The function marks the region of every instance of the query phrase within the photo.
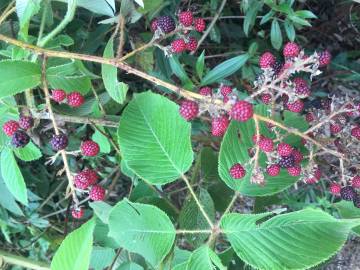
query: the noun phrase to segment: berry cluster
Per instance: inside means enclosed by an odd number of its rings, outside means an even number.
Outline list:
[[[206,27],[205,21],[201,18],[194,18],[192,11],[183,11],[178,14],[178,23],[175,22],[172,17],[168,16],[161,16],[154,19],[151,23],[151,29],[155,34],[155,39],[157,36],[172,32],[178,29],[177,33],[177,37],[172,41],[169,47],[165,47],[163,48],[166,54],[177,53],[175,54],[181,53],[187,50],[190,51],[196,51],[198,44],[197,39],[192,35],[190,35],[190,31],[194,30],[198,32],[203,32]]]
[[[74,107],[80,107],[85,101],[85,100],[84,96],[80,93],[76,91],[66,94],[66,92],[64,90],[60,89],[54,89],[56,90],[52,90],[51,96],[52,100],[53,100],[58,103],[62,103],[64,102],[68,104],[69,106]]]
[[[20,121],[10,120],[3,124],[3,131],[7,136],[11,137],[11,143],[14,147],[19,148],[25,147],[30,141],[30,138],[26,131],[32,128],[34,124],[34,121],[32,117],[28,116],[21,116],[19,120]]]
[[[208,86],[202,87],[198,90],[200,95],[214,99],[222,100],[226,106],[219,106],[213,103],[208,103],[205,99],[200,101],[184,100],[182,102],[179,110],[180,114],[185,120],[189,121],[194,119],[201,114],[208,111],[212,119],[211,122],[211,132],[213,136],[222,137],[225,133],[229,125],[231,119],[241,122],[245,122],[253,117],[253,105],[245,100],[239,100],[233,92],[233,88],[228,85],[221,84],[216,90]]]

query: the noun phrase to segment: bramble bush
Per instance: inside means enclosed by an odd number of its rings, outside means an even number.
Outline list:
[[[360,143],[360,98],[358,94],[332,90],[324,82],[332,80],[343,88],[360,79],[356,51],[347,54],[329,44],[318,42],[310,33],[322,13],[312,1],[272,0],[220,1],[116,0],[3,0],[0,4],[0,109],[1,115],[0,156],[0,263],[1,269],[101,270],[125,270],[294,269],[323,269],[340,250],[349,237],[360,234],[360,180],[359,165]],[[353,14],[355,3],[351,3],[350,20]]]

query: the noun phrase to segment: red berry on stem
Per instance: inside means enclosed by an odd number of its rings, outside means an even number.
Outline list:
[[[225,115],[221,115],[223,116],[216,117],[212,119],[212,129],[211,127],[212,135],[215,136],[220,137],[224,135],[228,127],[229,123],[228,117]]]
[[[293,167],[287,168],[288,174],[292,176],[299,176],[301,173],[301,167],[299,166],[295,166]]]
[[[266,170],[266,171],[269,176],[273,176],[273,177],[278,175],[280,173],[280,169],[281,169],[279,165],[277,164],[273,164],[269,166],[268,166]]]
[[[286,105],[288,110],[295,113],[299,113],[303,110],[304,106],[304,104],[302,100],[297,100],[291,103],[287,103],[287,105]]]
[[[224,97],[230,95],[228,94],[232,93],[232,87],[228,85],[222,85],[220,88],[220,92]]]
[[[311,122],[315,120],[315,117],[313,113],[312,112],[308,112],[310,113],[307,113],[305,117],[306,121],[310,123]]]
[[[330,126],[330,131],[332,134],[336,134],[342,131],[342,126],[340,124],[336,123],[331,123]]]
[[[246,172],[242,165],[238,163],[235,164],[231,167],[229,172],[232,178],[236,179],[240,179],[244,177],[246,173]]]
[[[231,117],[232,118],[237,121],[244,122],[248,120],[253,117],[253,106],[251,103],[244,101],[237,101],[231,109],[229,113]]]
[[[288,42],[284,47],[283,49],[283,53],[284,57],[288,58],[297,57],[300,52],[300,48],[296,43],[292,42]]]
[[[295,163],[297,164],[301,163],[302,159],[303,161],[303,156],[301,152],[299,150],[295,149],[294,149],[291,154],[294,158]]]
[[[356,175],[358,176],[354,176],[351,181],[352,187],[357,189],[360,188],[360,176]]]
[[[360,127],[354,127],[351,131],[351,135],[357,139],[360,140]]]
[[[18,122],[14,120],[10,120],[6,122],[5,122],[2,128],[4,132],[7,136],[12,136],[20,127]]]
[[[184,51],[185,51],[186,47],[186,44],[184,40],[182,39],[178,39],[174,40],[171,44],[171,48],[174,53],[180,53]]]
[[[297,94],[303,97],[308,97],[311,93],[310,87],[309,86],[307,82],[307,81],[302,78],[298,77],[297,77],[293,79],[293,81],[295,85],[295,90],[296,94]]]
[[[72,107],[79,107],[83,104],[85,100],[83,96],[83,95],[78,92],[73,92],[67,95],[67,104]]]
[[[66,96],[66,92],[64,90],[60,89],[55,89],[53,90],[52,91],[51,98],[56,102],[60,103],[61,102],[65,100]]]
[[[331,60],[331,55],[329,51],[327,50],[324,51],[319,54],[319,66],[322,67],[327,65],[330,64]]]
[[[206,26],[205,20],[201,18],[197,18],[195,19],[194,20],[194,27],[197,32],[203,32],[205,30]]]
[[[283,157],[290,156],[292,154],[293,150],[294,150],[292,146],[286,143],[279,143],[277,147],[277,151],[279,155]]]
[[[197,49],[198,43],[197,39],[194,37],[189,37],[187,42],[186,43],[186,49],[189,51],[195,51]]]
[[[192,120],[193,119],[197,116],[199,112],[199,108],[198,104],[194,101],[188,100],[184,100],[181,104],[179,111],[181,116],[188,121]]]
[[[96,156],[99,152],[100,149],[98,144],[95,142],[91,140],[85,140],[87,141],[83,141],[80,148],[81,148],[81,153],[85,156]]]
[[[89,196],[91,200],[96,201],[100,201],[104,200],[105,196],[105,189],[99,185],[93,185],[89,193]]]
[[[90,185],[92,185],[96,183],[99,178],[99,177],[96,171],[91,169],[86,169],[82,171],[86,174],[87,174],[88,180]]]
[[[89,174],[85,171],[83,171],[79,173],[74,177],[74,183],[76,187],[83,190],[87,188],[91,185],[90,182],[90,178]]]
[[[271,53],[270,52],[266,52],[260,56],[259,61],[259,66],[264,69],[265,68],[270,68],[275,64],[276,60],[275,56]]]
[[[153,32],[154,32],[158,29],[158,25],[157,20],[156,18],[152,20],[150,25],[152,33]]]
[[[84,214],[84,209],[81,207],[77,208],[73,208],[71,213],[72,213],[73,218],[78,219],[82,218]]]
[[[260,139],[259,143],[259,147],[262,151],[267,153],[272,152],[274,148],[273,141],[272,139],[265,137],[264,137]]]
[[[265,104],[267,105],[271,103],[271,98],[272,98],[271,94],[265,93],[266,94],[262,94],[261,97],[261,101]]]
[[[341,185],[337,183],[333,182],[332,184],[331,182],[329,189],[331,193],[335,195],[339,195],[341,190]]]
[[[193,15],[191,11],[184,11],[180,13],[178,17],[179,17],[179,22],[184,26],[188,27],[192,25],[193,21]]]
[[[207,87],[203,87],[199,89],[199,94],[205,96],[211,96],[212,94],[212,88],[205,86]]]

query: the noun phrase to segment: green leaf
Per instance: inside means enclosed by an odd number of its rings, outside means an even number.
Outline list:
[[[261,1],[255,1],[257,2],[253,2],[249,9],[246,13],[243,25],[243,29],[246,36],[248,36],[249,32],[253,27],[255,23],[256,17],[260,9],[262,8],[263,4]]]
[[[208,223],[199,209],[199,208],[192,197],[184,203],[183,209],[182,207],[179,217],[179,224],[181,229],[190,230],[203,230],[210,229]],[[215,212],[214,203],[210,195],[205,189],[201,188],[198,197],[201,204],[211,220],[214,221],[215,217]],[[204,240],[208,238],[209,234],[198,234],[192,235],[186,235],[187,239],[191,243],[196,247],[200,246],[204,241]]]
[[[24,216],[24,215],[21,209],[16,202],[13,195],[10,192],[6,186],[4,181],[0,175],[0,205],[4,208],[19,216]]]
[[[113,17],[114,15],[115,8],[115,4],[114,0],[77,0],[77,6],[79,6],[89,10],[89,11],[102,15]],[[55,0],[57,1],[67,3],[67,0]]]
[[[353,203],[354,202],[346,201],[343,200],[339,202],[334,204],[334,206],[338,211],[341,217],[341,218],[348,219],[360,218],[360,209],[355,207]],[[355,232],[359,237],[360,235],[360,226],[356,226],[358,227],[353,228],[353,232]]]
[[[134,0],[135,2],[143,8],[144,8],[144,4],[143,0]]]
[[[20,159],[24,161],[33,161],[41,158],[42,156],[42,154],[39,148],[32,142],[31,142],[22,148],[18,148],[14,149],[14,152],[16,156]]]
[[[208,246],[202,246],[193,252],[189,259],[186,266],[186,270],[206,270],[213,269],[226,270],[226,267],[223,266],[220,259],[215,252],[211,250]]]
[[[242,54],[244,55],[237,56],[226,61],[218,65],[208,72],[201,82],[201,85],[207,85],[220,80],[227,77],[231,75],[240,69],[246,62],[249,58],[249,54]]]
[[[300,11],[296,11],[295,14],[296,16],[306,19],[315,19],[318,17],[310,11],[308,10],[298,10]]]
[[[31,62],[23,61],[13,61],[8,60],[0,62],[0,71],[1,75],[0,88],[0,99],[9,96],[14,95],[23,91],[30,88],[33,88],[39,85],[41,81],[41,71],[40,66],[36,64]]]
[[[102,270],[107,267],[112,263],[114,256],[115,258],[115,253],[114,249],[110,248],[106,248],[98,246],[94,246],[92,250],[90,262],[90,268],[96,270]]]
[[[135,95],[131,102],[126,108],[122,115],[119,126],[118,132],[119,144],[125,161],[129,168],[133,171],[140,177],[152,184],[163,184],[171,182],[175,180],[189,169],[193,160],[193,154],[191,146],[190,133],[191,126],[179,114],[177,105],[163,96],[148,91],[140,94]]]
[[[282,44],[282,35],[280,27],[277,19],[275,19],[272,21],[270,37],[271,37],[271,42],[273,47],[278,50],[281,48]]]
[[[298,24],[305,26],[311,26],[311,24],[307,21],[306,20],[299,17],[295,15],[289,15],[288,18],[295,23]]]
[[[273,213],[266,213],[254,215],[250,214],[227,214],[222,220],[220,226],[230,242],[237,255],[248,264],[256,268],[263,269],[307,269],[320,263],[326,260],[335,254],[344,244],[352,227],[360,224],[360,219],[354,220],[337,220],[328,214],[320,210],[307,209],[296,212],[276,216],[259,224],[264,218],[268,218]]]
[[[296,32],[295,34],[295,29],[293,25],[290,21],[286,19],[284,23],[284,26],[287,36],[288,37],[290,41],[294,41],[295,40]]]
[[[171,56],[173,57],[169,57],[169,63],[171,68],[173,72],[182,82],[182,84],[186,84],[190,82],[191,82],[183,67],[180,63],[177,57],[175,56]]]
[[[79,228],[72,232],[64,239],[59,248],[55,254],[51,264],[51,270],[62,270],[66,269],[87,270],[89,269],[91,250],[92,252],[93,238],[93,233],[95,225],[95,221],[96,220],[92,219],[84,224]]]
[[[127,262],[123,264],[118,268],[116,269],[118,270],[141,270],[145,269],[141,266],[135,263],[131,262]]]
[[[148,205],[136,203],[132,203],[126,199],[125,199],[115,205],[110,213],[109,222],[109,235],[119,242],[121,246],[131,252],[137,253],[141,255],[154,267],[158,266],[170,251],[175,239],[175,228],[166,214],[156,207]]]
[[[110,153],[111,149],[111,146],[108,138],[102,133],[101,133],[97,128],[92,136],[92,140],[99,144],[100,148],[100,152],[103,153]],[[100,129],[103,131],[104,131],[104,128],[102,127],[97,127]]]
[[[271,10],[268,12],[268,13],[263,16],[260,22],[260,25],[262,25],[266,23],[275,15],[275,11]]]
[[[21,35],[25,38],[27,38],[28,34],[28,30],[31,18],[36,14],[39,13],[41,0],[31,0],[33,1],[25,0],[16,0],[16,10],[20,23],[20,31]]]
[[[205,65],[205,50],[203,50],[203,52],[201,54],[198,58],[196,62],[196,72],[199,78],[201,79],[203,76],[204,69]]]
[[[128,89],[128,85],[122,82],[119,82],[117,78],[117,68],[113,66],[105,64],[102,64],[102,77],[104,82],[105,88],[109,94],[111,98],[120,104],[121,104],[126,100],[126,96]],[[104,58],[113,58],[114,56],[113,41],[112,37],[108,42],[106,46],[103,54]]]
[[[1,153],[1,160],[0,165],[2,177],[7,187],[14,197],[20,202],[25,205],[28,205],[27,191],[25,183],[22,175],[14,156],[12,150],[8,148],[4,148]]]
[[[94,211],[97,217],[103,222],[107,224],[112,207],[108,204],[102,201],[96,201],[98,202],[93,202],[89,203],[89,205]]]
[[[229,173],[229,170],[233,164],[238,163],[245,165],[250,159],[248,153],[248,149],[254,147],[252,136],[256,133],[254,121],[252,119],[244,123],[232,121],[223,139],[220,150],[219,159],[219,174],[222,180],[231,188],[240,192],[241,194],[249,196],[264,196],[274,194],[283,190],[295,183],[300,178],[289,176],[286,170],[282,169],[279,175],[275,177],[271,177],[265,174],[266,185],[262,186],[250,183],[250,177],[253,169],[253,165],[248,165],[244,167],[247,173],[242,180],[236,180],[231,177]],[[256,114],[257,113],[264,116],[268,115],[268,107],[263,105],[259,105],[255,107]],[[266,126],[263,122],[260,122],[260,131],[263,135],[271,138],[273,135],[268,130]],[[259,163],[261,167],[266,167],[266,163],[267,159],[264,153],[260,153],[259,158]]]

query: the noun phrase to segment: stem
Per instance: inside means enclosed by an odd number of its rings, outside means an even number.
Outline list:
[[[118,57],[116,58],[121,58],[121,57],[123,54],[123,50],[125,42],[125,19],[123,15],[121,13],[119,16],[119,26],[120,30],[119,39],[119,43],[116,56]]]
[[[47,44],[48,40],[49,41],[62,31],[66,26],[67,24],[71,22],[75,14],[77,4],[77,0],[68,0],[67,12],[66,13],[64,18],[57,27],[56,27],[47,35],[38,42],[38,46],[43,47]]]
[[[42,270],[50,270],[50,266],[46,263],[40,262],[23,257],[19,256],[0,250],[0,262],[6,263],[23,267],[27,269]]]
[[[48,10],[48,5],[47,1],[46,4],[44,1],[44,9],[42,15],[41,22],[39,30],[38,38],[37,43],[38,46],[39,44],[39,42],[42,38],[45,26],[46,21],[46,17]]]

